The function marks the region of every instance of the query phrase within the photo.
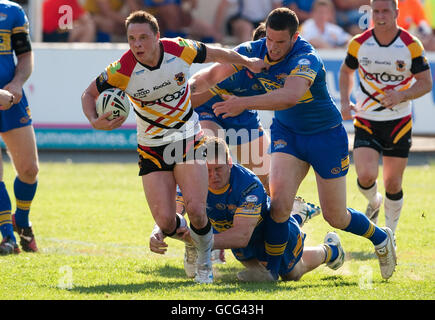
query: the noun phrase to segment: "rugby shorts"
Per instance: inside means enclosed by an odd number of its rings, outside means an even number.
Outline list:
[[[301,258],[303,253],[304,243],[306,235],[302,232],[294,219],[290,217],[288,224],[290,229],[288,242],[283,254],[278,274],[283,275],[287,274],[293,270],[294,266],[298,263]],[[265,243],[264,232],[264,225],[263,227],[263,237],[253,237],[257,239],[250,241],[247,247],[244,248],[232,249],[233,254],[238,261],[246,261],[254,258],[266,263],[267,257],[264,241]],[[263,220],[262,224],[264,224]]]
[[[247,110],[235,117],[230,117],[223,119],[222,116],[216,116],[213,111],[211,102],[210,104],[207,102],[194,110],[199,114],[199,121],[211,121],[215,123],[225,130],[225,138],[228,145],[239,145],[251,142],[251,141],[255,140],[264,135],[264,131],[257,111],[251,110]]]
[[[24,95],[19,103],[14,105],[7,110],[0,110],[0,132],[6,132],[18,128],[27,126],[32,124],[31,114],[26,97]]]
[[[196,136],[173,142],[162,146],[150,147],[139,145],[137,149],[139,156],[139,177],[153,172],[160,171],[173,171],[177,163],[182,163],[193,160],[206,160],[206,151],[204,143],[204,134],[202,130]]]
[[[385,156],[404,158],[407,158],[412,144],[412,118],[410,114],[408,116],[398,119],[387,121],[376,121],[364,119],[359,117],[355,117],[354,122],[355,131],[354,144],[354,149],[362,147],[365,147],[374,149]]]
[[[271,138],[270,153],[280,152],[292,155],[297,158],[310,164],[317,173],[324,179],[330,179],[345,176],[349,168],[349,152],[347,132],[341,123],[336,126],[318,133],[306,135],[294,133],[286,127],[281,124],[277,119],[274,119],[271,128]]]

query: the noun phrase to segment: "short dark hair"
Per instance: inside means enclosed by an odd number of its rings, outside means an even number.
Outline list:
[[[125,24],[126,30],[130,24],[137,23],[146,23],[150,25],[152,31],[156,34],[159,32],[159,26],[156,18],[151,14],[143,10],[138,10],[140,11],[135,11],[130,14],[125,20]]]
[[[265,37],[266,35],[266,27],[264,22],[261,22],[258,26],[253,32],[252,36],[252,40],[255,41]]]
[[[299,20],[295,12],[288,8],[282,7],[273,10],[269,14],[266,20],[266,28],[270,28],[279,31],[284,30],[288,30],[292,37],[297,31],[299,27]]]

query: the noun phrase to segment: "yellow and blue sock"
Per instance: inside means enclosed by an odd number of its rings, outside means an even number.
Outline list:
[[[377,226],[372,222],[362,213],[356,210],[351,208],[346,208],[351,215],[351,220],[348,226],[343,230],[352,233],[356,235],[362,236],[368,239],[376,246],[382,244],[388,237],[387,233]]]
[[[22,227],[30,227],[29,216],[31,204],[36,192],[37,186],[37,181],[33,184],[29,184],[22,182],[17,176],[14,182],[14,190],[16,201],[16,206],[15,219],[17,226]]]
[[[338,250],[337,246],[330,244],[323,244],[323,248],[325,251],[325,258],[324,263],[329,263],[327,262],[333,261],[337,258],[339,253]]]
[[[3,181],[0,181],[0,231],[4,239],[8,237],[12,239],[12,240],[16,242],[16,239],[14,235],[12,223],[11,210],[11,202],[5,185]]]
[[[265,249],[267,262],[267,266],[266,267],[276,279],[278,278],[279,270],[283,255],[287,245],[289,237],[290,230],[288,225],[288,221],[281,223],[276,222],[270,217],[266,221]]]

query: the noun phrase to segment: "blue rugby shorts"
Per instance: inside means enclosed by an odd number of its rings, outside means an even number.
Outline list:
[[[238,116],[223,119],[222,116],[216,116],[213,111],[212,106],[214,102],[207,102],[194,110],[199,114],[199,121],[212,121],[226,131],[226,135],[225,136],[227,144],[232,145],[241,145],[255,140],[264,135],[264,131],[257,111],[251,110],[246,110]]]
[[[26,97],[24,95],[19,103],[14,105],[7,110],[0,110],[0,132],[6,132],[18,128],[27,126],[31,124],[32,120],[30,111]]]
[[[348,137],[346,131],[342,124],[318,133],[308,135],[296,134],[281,124],[278,120],[274,119],[271,128],[271,138],[270,153],[280,152],[290,154],[303,161],[308,162],[320,176],[325,179],[331,179],[347,175],[350,161],[349,156]]]

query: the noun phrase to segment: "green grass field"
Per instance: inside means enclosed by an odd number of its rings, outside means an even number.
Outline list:
[[[40,166],[39,189],[32,207],[31,216],[40,252],[36,254],[24,253],[14,256],[1,257],[0,299],[95,299],[236,300],[347,299],[378,300],[431,300],[435,298],[435,161],[429,165],[408,167],[404,181],[405,204],[397,232],[398,264],[395,274],[387,282],[381,278],[378,263],[371,244],[368,240],[338,231],[347,254],[344,266],[335,272],[324,266],[306,275],[298,282],[280,282],[272,284],[237,283],[236,273],[243,269],[227,250],[227,264],[216,266],[216,281],[211,285],[199,285],[185,277],[183,266],[184,245],[169,238],[170,247],[165,257],[151,253],[148,248],[148,238],[154,223],[149,212],[135,164],[96,164],[52,163],[42,162]],[[315,245],[323,242],[324,235],[332,229],[320,216],[303,226],[307,236],[306,245]],[[348,175],[348,206],[364,211],[366,204],[355,184],[355,171],[352,165]],[[299,195],[312,202],[318,202],[312,169],[300,189]],[[11,195],[14,172],[10,163],[5,163],[5,180]],[[385,222],[381,209],[380,225]]]

